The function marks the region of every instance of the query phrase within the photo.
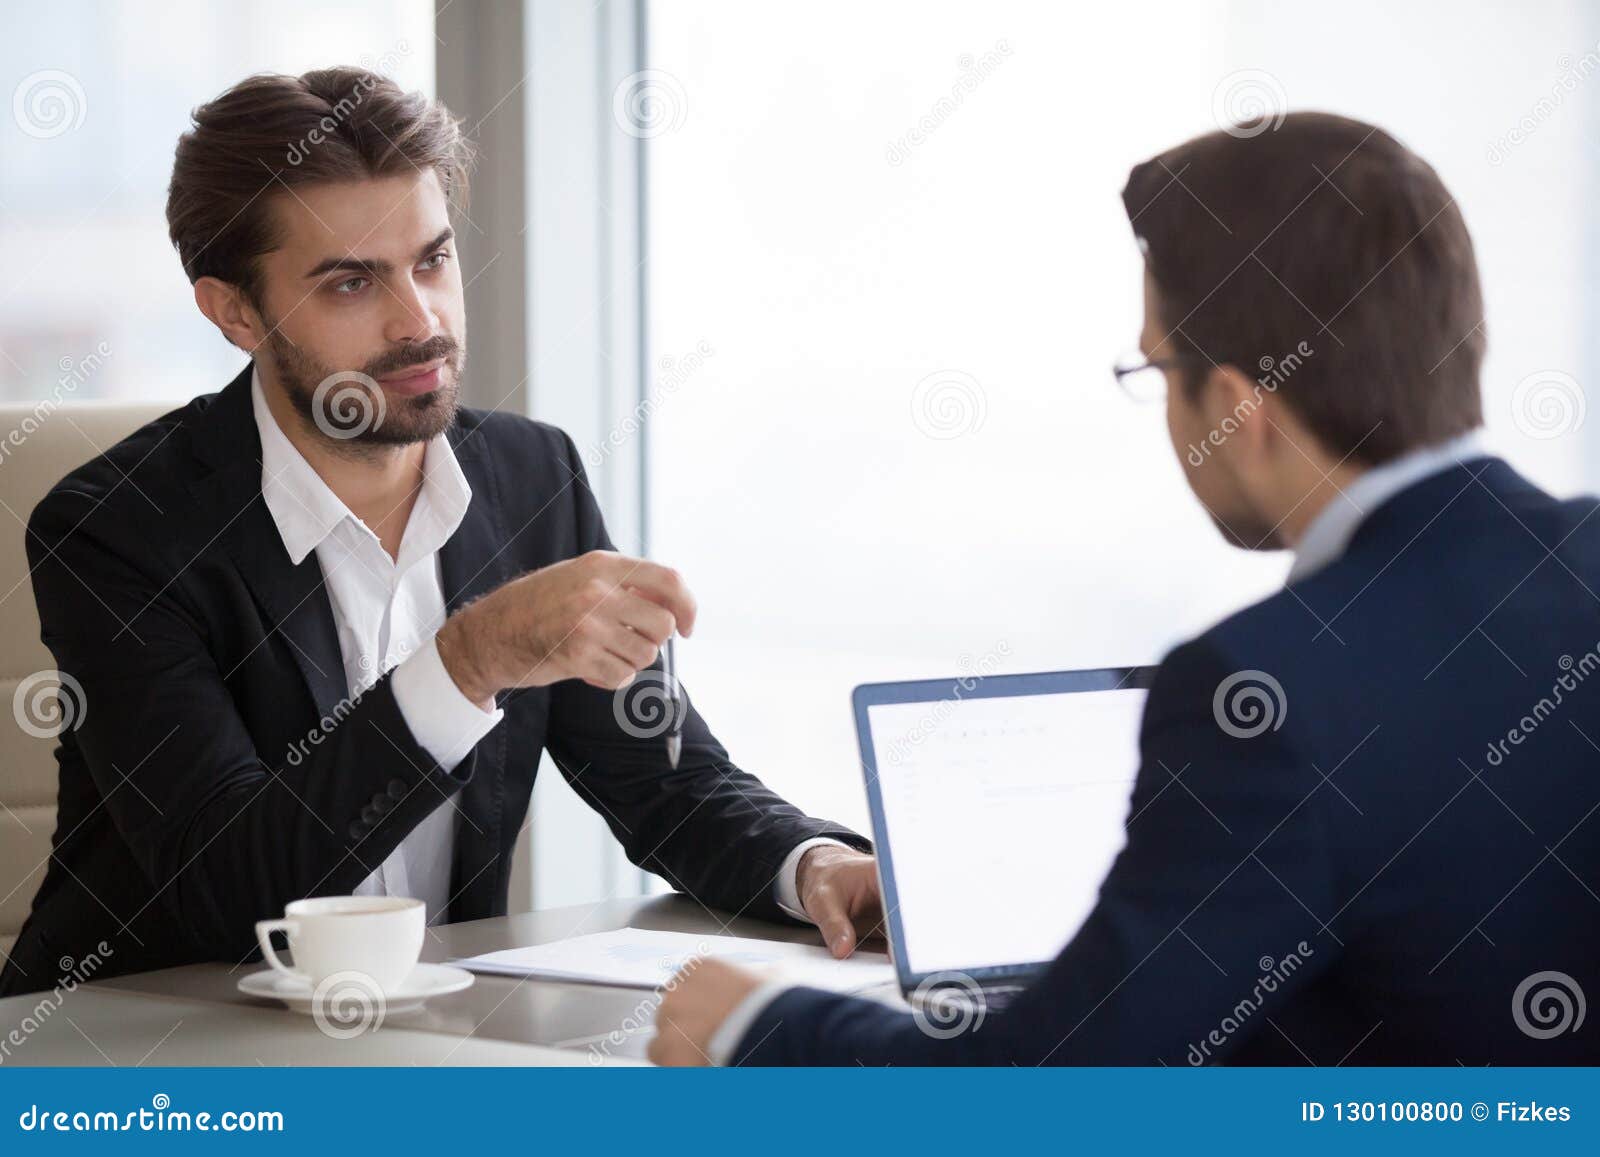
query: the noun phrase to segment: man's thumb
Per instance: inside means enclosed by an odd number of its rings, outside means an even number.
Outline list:
[[[855,946],[854,928],[848,918],[835,909],[829,912],[821,923],[821,929],[829,949],[836,958],[842,959],[850,955]]]

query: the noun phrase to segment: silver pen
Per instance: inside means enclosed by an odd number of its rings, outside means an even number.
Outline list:
[[[669,636],[664,649],[664,673],[668,694],[669,725],[666,734],[666,750],[670,766],[675,770],[679,763],[682,745],[682,726],[685,713],[680,704],[681,688],[677,678],[674,647],[674,636]]]

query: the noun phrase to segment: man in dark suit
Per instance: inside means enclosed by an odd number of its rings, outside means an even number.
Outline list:
[[[575,447],[561,431],[519,417],[457,408],[466,324],[449,208],[463,190],[469,149],[449,112],[368,73],[338,68],[295,77],[252,77],[199,110],[178,148],[168,208],[171,233],[203,314],[254,361],[224,389],[165,416],[62,480],[33,512],[26,538],[44,640],[84,703],[60,741],[59,819],[47,873],[0,979],[0,996],[59,984],[63,960],[98,959],[97,977],[211,959],[236,962],[254,951],[254,925],[299,897],[342,893],[411,895],[425,900],[431,923],[505,913],[512,852],[544,750],[581,796],[602,813],[632,860],[706,903],[734,912],[813,921],[841,955],[874,919],[876,885],[866,842],[847,829],[805,816],[734,765],[696,712],[686,706],[678,757],[668,757],[660,644],[694,628],[694,598],[674,571],[613,552]],[[312,139],[286,169],[283,143]]]
[[[1299,114],[1198,138],[1135,168],[1123,196],[1147,263],[1142,354],[1117,372],[1166,389],[1168,427],[1192,488],[1224,535],[1243,547],[1295,551],[1287,588],[1178,647],[1162,663],[1148,697],[1125,844],[1087,921],[1054,963],[1009,1005],[910,1015],[862,1000],[768,984],[711,960],[685,973],[661,1007],[652,1056],[670,1063],[848,1064],[1569,1063],[1600,1061],[1600,1025],[1584,1011],[1600,990],[1600,528],[1595,499],[1555,500],[1477,444],[1484,314],[1471,242],[1459,211],[1432,169],[1380,129],[1332,115]],[[1557,374],[1523,422],[1558,419],[1566,380]]]

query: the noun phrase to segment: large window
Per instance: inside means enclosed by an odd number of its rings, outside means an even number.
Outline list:
[[[679,657],[694,698],[737,758],[803,807],[860,825],[865,817],[847,695],[860,680],[1140,663],[1281,582],[1287,559],[1226,548],[1186,491],[1158,410],[1133,407],[1112,385],[1107,366],[1137,338],[1140,266],[1118,195],[1131,163],[1251,108],[1326,108],[1382,123],[1440,168],[1473,229],[1488,290],[1487,400],[1491,436],[1516,464],[1559,492],[1595,481],[1574,383],[1592,375],[1595,252],[1584,222],[1594,194],[1598,19],[1579,4],[1400,6],[1364,0],[1321,9],[1254,3],[1084,5],[819,1],[802,7],[661,0],[649,5],[648,342],[657,375],[648,485],[651,553],[685,570],[703,605],[701,628]]]
[[[1595,194],[1600,15],[1576,0],[1508,5],[1352,1],[1318,11],[1254,0],[1073,5],[1021,0],[818,0],[801,7],[727,0],[297,0],[151,4],[58,0],[14,21],[0,50],[12,115],[0,119],[0,239],[11,262],[0,290],[0,400],[50,397],[67,367],[94,361],[74,397],[182,399],[219,387],[242,359],[198,314],[164,227],[172,148],[195,106],[251,72],[363,63],[429,95],[442,90],[482,144],[467,249],[477,402],[515,407],[564,426],[594,455],[590,471],[618,543],[683,568],[702,601],[701,630],[678,653],[692,695],[737,759],[805,808],[861,826],[865,818],[847,695],[857,681],[1144,662],[1281,581],[1287,561],[1226,548],[1186,491],[1157,410],[1130,404],[1107,373],[1138,332],[1140,266],[1117,196],[1131,164],[1239,113],[1320,107],[1378,121],[1433,161],[1461,202],[1477,243],[1488,292],[1486,397],[1493,440],[1537,481],[1563,493],[1597,482],[1582,386],[1596,377],[1594,325],[1599,237],[1585,221]],[[547,774],[536,806],[541,883],[523,901],[546,905],[633,890],[603,825]]]
[[[11,13],[0,56],[9,115],[0,119],[0,245],[7,256],[7,273],[0,285],[0,399],[87,398],[168,398],[178,401],[221,387],[244,362],[201,316],[165,229],[165,198],[177,139],[189,126],[190,110],[255,71],[294,73],[337,64],[355,64],[386,73],[407,88],[434,93],[434,45],[432,0],[329,4],[306,0],[215,3],[181,0],[150,4],[61,0]],[[56,392],[65,375],[71,393]]]

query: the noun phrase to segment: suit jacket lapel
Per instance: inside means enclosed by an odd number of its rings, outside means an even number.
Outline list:
[[[195,417],[194,447],[216,469],[192,485],[203,518],[216,527],[217,542],[232,555],[242,576],[275,631],[285,637],[321,716],[329,716],[349,693],[331,607],[314,551],[298,567],[292,564],[261,493],[261,449],[250,401],[250,369],[249,365]]]
[[[503,525],[502,508],[477,427],[476,415],[466,414],[446,433],[473,497],[460,526],[440,551],[441,579],[448,609],[453,612],[464,603],[494,589],[512,577],[514,566],[508,552],[510,540]]]
[[[482,741],[469,758],[475,760],[472,778],[458,797],[450,919],[461,920],[503,914],[509,870],[510,846],[501,836],[510,719],[505,720]],[[477,416],[464,412],[447,435],[473,495],[461,524],[440,551],[440,575],[448,609],[453,613],[463,604],[504,584],[515,572],[495,481],[477,429]]]

